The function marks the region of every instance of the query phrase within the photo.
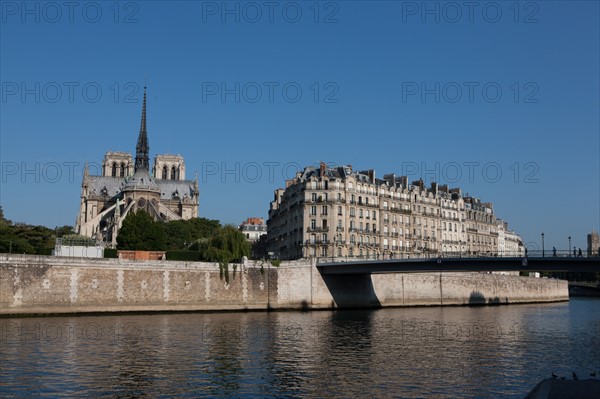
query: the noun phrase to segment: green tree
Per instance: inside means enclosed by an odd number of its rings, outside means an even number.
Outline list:
[[[267,247],[266,235],[261,235],[259,239],[252,244],[252,251],[251,249],[253,259],[263,259],[267,258],[268,254]]]
[[[220,222],[216,220],[212,220],[204,218],[193,218],[195,219],[171,221],[165,224],[166,244],[169,250],[187,249],[200,240],[208,239],[212,238],[221,227]]]
[[[9,225],[10,225],[13,223],[9,220],[5,219],[3,209],[1,205],[0,206],[0,226]]]
[[[56,236],[60,238],[68,235],[73,235],[75,234],[74,230],[72,226],[64,225],[65,226],[58,227],[58,226],[55,228]]]
[[[166,250],[166,244],[164,224],[160,222],[155,222],[149,214],[141,210],[137,212],[128,215],[125,219],[117,237],[117,243],[118,249],[133,250]]]
[[[233,226],[229,225],[220,229],[212,238],[206,254],[207,260],[224,263],[235,262],[239,262],[245,256],[249,256],[250,252],[250,246],[241,232]]]

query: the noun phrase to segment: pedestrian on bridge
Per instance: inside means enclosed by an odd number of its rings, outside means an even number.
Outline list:
[[[553,246],[553,257],[557,257],[557,252],[556,247]]]
[[[578,257],[583,257],[581,248],[579,248],[578,253]]]

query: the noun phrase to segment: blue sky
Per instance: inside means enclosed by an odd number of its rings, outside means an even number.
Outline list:
[[[472,2],[224,2],[177,1],[103,2],[1,2],[0,72],[1,78],[0,118],[2,175],[0,201],[8,219],[50,226],[73,224],[79,208],[82,167],[86,161],[98,166],[106,150],[134,151],[140,120],[142,87],[148,84],[148,130],[152,157],[157,153],[179,153],[185,157],[188,178],[200,174],[200,215],[236,225],[248,216],[266,216],[274,193],[297,168],[318,163],[352,164],[355,169],[375,168],[378,177],[390,172],[447,183],[495,204],[495,212],[520,233],[531,248],[540,245],[540,232],[545,232],[546,246],[566,247],[571,234],[574,245],[585,247],[585,234],[600,225],[600,42],[600,10],[598,1]]]

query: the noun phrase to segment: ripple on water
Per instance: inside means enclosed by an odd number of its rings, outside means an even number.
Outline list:
[[[304,312],[144,315],[88,317],[1,319],[3,338],[0,348],[0,392],[3,397],[37,396],[42,397],[240,397],[252,398],[341,397],[468,398],[520,398],[540,380],[554,373],[570,376],[572,370],[583,376],[600,369],[600,300],[584,299],[567,303],[470,308],[464,307],[366,310],[327,312]]]

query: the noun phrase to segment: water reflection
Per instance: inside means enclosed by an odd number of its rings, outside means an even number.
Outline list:
[[[280,397],[400,397],[404,398],[445,397],[521,398],[540,379],[549,377],[552,372],[569,376],[573,370],[582,376],[600,368],[600,299],[574,299],[568,303],[467,308],[463,307],[365,310],[349,311],[150,315],[0,319],[0,391],[3,397],[39,396],[44,397],[68,396],[153,397],[157,396]]]

